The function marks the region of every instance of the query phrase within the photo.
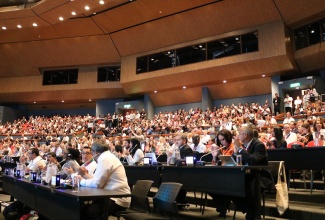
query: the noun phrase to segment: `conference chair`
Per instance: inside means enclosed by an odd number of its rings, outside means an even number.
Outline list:
[[[176,197],[182,186],[183,185],[179,183],[169,182],[165,182],[160,185],[160,186],[158,190],[153,199],[154,214],[150,213],[128,213],[123,217],[127,220],[156,220],[163,219],[161,220],[170,219],[179,219],[178,212],[178,207],[176,201],[175,202]]]
[[[265,198],[266,194],[276,195],[276,190],[275,186],[277,183],[279,173],[279,169],[281,161],[269,161],[268,164],[270,173],[273,179],[274,183],[274,187],[273,187],[269,189],[261,189],[262,197],[262,211],[263,219],[265,219]],[[235,208],[233,218],[233,220],[235,220],[236,214],[236,206]]]
[[[124,211],[118,212],[116,216],[118,220],[122,217],[129,213],[146,212],[150,212],[150,207],[148,197],[147,195],[149,192],[153,183],[153,181],[149,180],[138,180],[133,187],[131,194],[131,200],[130,207]]]

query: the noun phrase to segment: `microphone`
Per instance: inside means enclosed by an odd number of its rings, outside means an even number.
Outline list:
[[[207,153],[201,156],[198,162],[202,160],[202,158],[212,153],[213,152],[208,152],[210,153]]]

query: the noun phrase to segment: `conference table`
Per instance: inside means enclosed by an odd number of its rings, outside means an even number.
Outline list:
[[[266,166],[195,166],[165,166],[125,166],[125,168],[129,184],[132,185],[138,180],[153,180],[154,184],[158,185],[163,182],[177,182],[183,184],[183,188],[187,190],[192,190],[223,195],[243,198],[247,196],[247,181],[248,176],[253,176],[255,183],[254,201],[255,203],[255,212],[258,220],[261,215],[261,200],[260,177],[260,170],[268,167]]]
[[[302,147],[300,148],[295,148],[277,149],[267,150],[268,158],[269,161],[285,161],[285,166],[287,170],[325,170],[325,161],[324,157],[325,153],[325,147]],[[313,176],[311,172],[311,194],[313,189]]]
[[[79,192],[74,192],[70,189],[54,189],[49,186],[36,183],[33,183],[26,179],[19,179],[10,175],[3,175],[3,190],[31,208],[39,213],[47,219],[59,220],[83,219],[87,219],[87,210],[101,210],[95,213],[99,213],[98,219],[103,219],[107,220],[107,216],[105,211],[108,203],[109,198],[129,197],[131,194],[127,194],[103,189],[94,188],[80,187]]]

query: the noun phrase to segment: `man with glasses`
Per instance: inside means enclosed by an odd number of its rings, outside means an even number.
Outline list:
[[[109,148],[105,140],[97,140],[93,142],[91,149],[93,156],[98,161],[97,167],[92,177],[93,178],[86,179],[81,176],[77,176],[80,180],[80,185],[85,187],[100,188],[111,190],[127,194],[130,194],[130,190],[127,179],[124,167],[118,158],[109,151],[108,150]],[[122,211],[129,207],[130,203],[130,197],[125,197],[123,198],[111,198],[109,201],[107,213],[115,216],[117,212]]]
[[[39,150],[36,148],[31,148],[28,150],[29,164],[26,169],[26,173],[32,172],[36,172],[40,171],[40,169],[46,166],[46,164],[45,162],[39,154]]]

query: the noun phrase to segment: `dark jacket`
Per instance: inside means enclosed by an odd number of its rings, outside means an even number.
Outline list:
[[[191,148],[186,144],[184,145],[180,148],[180,155],[181,159],[185,159],[186,156],[193,156],[193,152]]]

